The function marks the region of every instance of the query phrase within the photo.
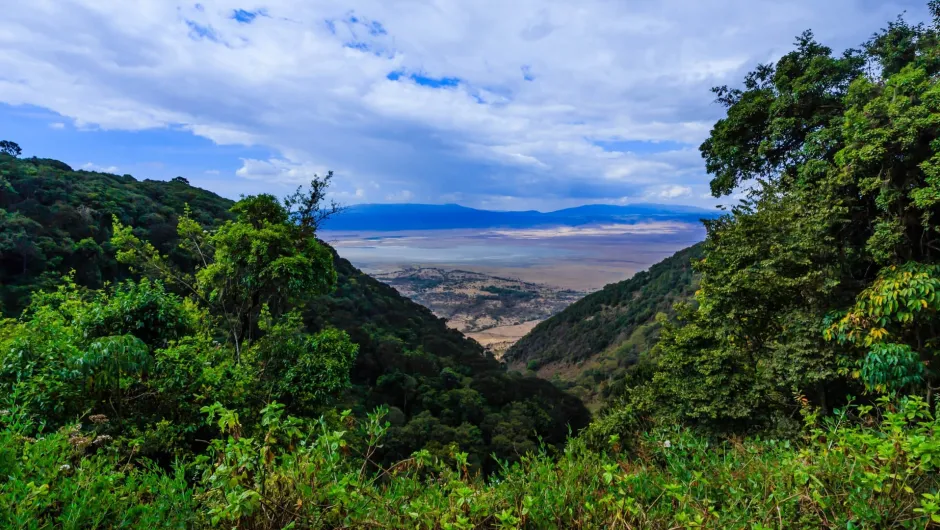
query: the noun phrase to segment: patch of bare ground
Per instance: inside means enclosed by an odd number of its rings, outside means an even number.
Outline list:
[[[438,316],[448,320],[448,326],[459,331],[476,340],[498,357],[540,322],[552,316],[583,296],[584,292],[508,277],[489,275],[474,271],[428,267],[411,267],[396,270],[373,273],[374,277],[396,288],[400,293],[429,308]]]
[[[542,320],[536,320],[513,325],[497,326],[480,331],[465,333],[470,337],[474,339],[493,353],[499,359],[505,351],[535,327]]]

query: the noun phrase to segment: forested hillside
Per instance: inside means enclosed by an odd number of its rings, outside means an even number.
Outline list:
[[[139,181],[128,175],[121,176],[87,171],[73,171],[67,164],[54,160],[33,158],[22,160],[9,156],[0,156],[0,222],[4,228],[0,235],[0,308],[6,316],[17,315],[26,306],[32,291],[56,286],[66,272],[74,269],[78,283],[97,289],[106,281],[115,281],[129,277],[126,267],[119,267],[110,244],[112,215],[116,215],[121,222],[134,228],[137,233],[182,267],[192,267],[188,256],[177,248],[177,220],[187,203],[192,209],[194,218],[204,226],[213,226],[230,217],[231,201],[191,186],[182,178],[167,182],[147,180]]]
[[[390,406],[393,425],[378,457],[401,460],[422,447],[441,453],[453,442],[470,454],[475,465],[493,465],[492,454],[511,459],[537,447],[538,437],[550,444],[563,444],[570,429],[579,429],[588,423],[588,413],[578,400],[559,391],[550,383],[509,373],[479,346],[448,327],[427,309],[401,296],[392,288],[365,275],[334,253],[333,260],[338,280],[335,289],[304,304],[302,314],[311,331],[334,327],[346,332],[359,349],[350,374],[352,385],[338,400],[360,415],[380,405]],[[179,245],[177,225],[187,206],[191,220],[209,229],[234,218],[231,201],[189,185],[183,178],[168,182],[73,170],[61,162],[44,159],[20,159],[0,154],[0,214],[4,215],[0,251],[2,305],[7,316],[17,315],[28,303],[30,295],[42,289],[54,289],[72,269],[74,283],[91,289],[132,277],[127,266],[118,263],[113,242],[112,217],[133,230],[134,236],[152,245],[181,271],[195,267],[194,256]]]
[[[512,460],[538,447],[538,437],[551,446],[563,443],[572,428],[575,432],[589,423],[589,415],[583,404],[546,381],[509,372],[477,343],[450,329],[428,309],[403,297],[393,288],[359,271],[346,260],[338,258],[335,264],[339,279],[335,293],[313,302],[307,317],[318,327],[327,324],[346,331],[360,349],[352,373],[353,389],[345,403],[361,415],[381,405],[392,407],[389,419],[394,423],[379,454],[396,459],[406,459],[415,449],[426,448],[445,455],[451,442],[470,454],[472,463],[493,465],[492,455]]]
[[[747,75],[741,88],[717,87],[714,92],[726,112],[701,147],[714,196],[723,197],[743,189],[745,197],[721,218],[706,221],[705,257],[694,265],[701,278],[694,304],[679,305],[676,321],[666,322],[643,370],[623,378],[621,394],[601,423],[621,433],[649,421],[684,424],[717,433],[759,433],[787,436],[800,429],[799,410],[809,404],[826,414],[846,403],[847,395],[918,394],[933,405],[938,377],[940,286],[940,92],[937,81],[940,70],[940,2],[930,2],[934,25],[912,25],[896,20],[859,47],[837,55],[807,32],[797,39],[795,50]]]
[[[542,377],[552,378],[586,401],[596,403],[607,395],[612,385],[622,381],[625,375],[656,342],[660,326],[656,319],[658,313],[671,314],[674,303],[690,300],[696,288],[696,277],[691,264],[702,257],[702,244],[697,244],[674,255],[627,280],[613,284],[587,296],[537,326],[506,353],[504,359],[515,369],[537,371]]]

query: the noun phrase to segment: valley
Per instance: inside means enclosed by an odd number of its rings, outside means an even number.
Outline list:
[[[431,309],[434,314],[447,320],[448,326],[479,342],[498,358],[511,346],[540,322],[554,315],[584,296],[584,292],[514,279],[489,275],[479,272],[431,267],[410,267],[386,272],[372,272],[373,277],[395,288],[403,295]]]
[[[677,252],[702,240],[705,234],[701,224],[651,218],[630,224],[508,228],[379,231],[322,231],[322,238],[357,267],[448,320],[448,325],[475,340],[499,357],[543,321],[587,296],[631,278]],[[547,367],[540,375],[550,378]],[[524,370],[526,363],[512,366]]]
[[[489,276],[517,279],[526,282],[588,293],[599,290],[607,285],[622,281],[705,238],[705,230],[701,223],[648,220],[640,223],[616,225],[513,229],[498,228],[380,231],[343,231],[323,230],[319,236],[358,267],[371,274],[382,274],[409,268],[434,268],[475,272]]]

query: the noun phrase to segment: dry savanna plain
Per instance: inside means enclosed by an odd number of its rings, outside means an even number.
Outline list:
[[[611,283],[623,280],[705,237],[701,225],[677,222],[648,222],[643,223],[529,229],[441,230],[386,232],[327,232],[322,236],[344,257],[360,268],[446,319],[449,325],[475,339],[498,356],[538,324],[585,295]]]

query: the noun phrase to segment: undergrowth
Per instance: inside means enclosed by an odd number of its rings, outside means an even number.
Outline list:
[[[895,401],[883,399],[877,407],[851,406],[824,420],[807,411],[803,440],[791,441],[751,438],[716,441],[686,429],[658,430],[626,443],[612,436],[609,451],[595,451],[575,437],[561,455],[529,454],[487,478],[473,472],[465,453],[454,451],[448,462],[423,451],[387,468],[371,460],[388,426],[381,410],[358,423],[348,414],[310,424],[285,415],[283,407],[274,403],[264,410],[261,433],[245,434],[236,414],[217,405],[203,409],[212,426],[223,433],[203,456],[161,467],[151,462],[123,456],[127,451],[96,431],[105,418],[100,418],[45,434],[14,407],[3,412],[0,449],[0,526],[7,528],[327,528],[516,529],[567,528],[925,528],[940,525],[940,440],[937,420],[923,399],[907,398]]]

